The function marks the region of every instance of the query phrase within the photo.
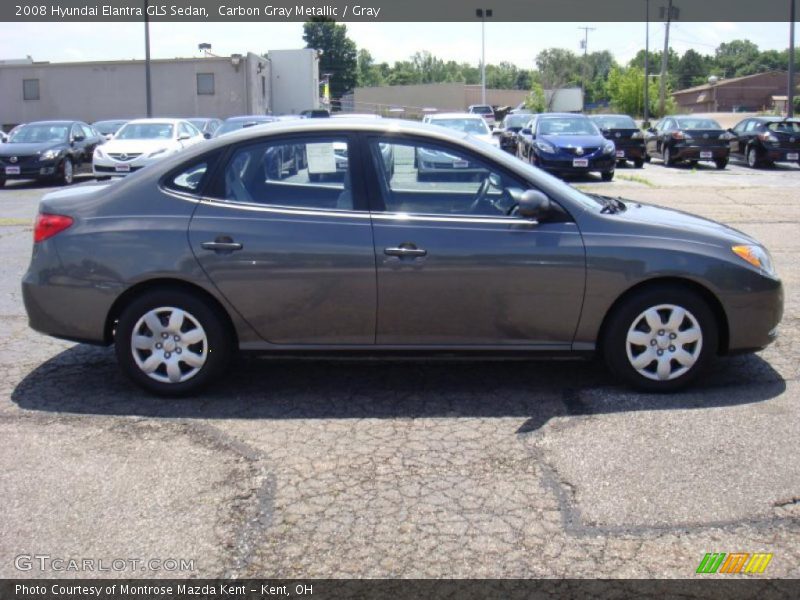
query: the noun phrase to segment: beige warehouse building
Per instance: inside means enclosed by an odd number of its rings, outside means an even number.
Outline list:
[[[319,75],[317,51],[312,49],[272,51],[263,56],[250,52],[223,57],[160,59],[151,61],[152,112],[155,116],[208,117],[224,118],[244,114],[288,114],[319,106]],[[145,62],[140,60],[57,63],[37,62],[29,60],[0,61],[0,125],[7,129],[15,124],[48,119],[77,119],[90,122],[102,119],[146,117]]]

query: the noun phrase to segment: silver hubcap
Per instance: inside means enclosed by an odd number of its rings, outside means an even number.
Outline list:
[[[755,166],[757,161],[756,158],[756,153],[755,149],[751,149],[748,153],[748,163],[751,167]]]
[[[676,305],[665,304],[652,307],[644,311],[633,321],[626,338],[626,350],[629,362],[637,372],[648,379],[660,381],[673,380],[683,375],[693,367],[699,358],[702,348],[702,331],[696,318],[688,310]]]
[[[66,181],[71,182],[73,175],[73,169],[71,161],[67,160],[64,164],[64,177]]]
[[[208,353],[208,341],[204,329],[193,315],[179,308],[173,307],[161,307],[149,311],[138,320],[132,334],[131,345],[132,354],[137,365],[148,377],[163,383],[180,383],[192,378],[201,370],[206,361]]]

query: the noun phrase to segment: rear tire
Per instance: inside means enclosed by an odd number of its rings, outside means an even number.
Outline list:
[[[233,336],[225,320],[215,307],[201,297],[176,288],[164,288],[143,293],[123,309],[115,333],[115,350],[121,369],[135,384],[149,392],[161,396],[178,397],[195,393],[220,376],[224,371],[234,350]]]
[[[724,158],[720,159],[715,159],[714,161],[717,169],[720,170],[725,169],[728,163],[728,158]]]
[[[673,392],[685,387],[697,379],[717,353],[718,331],[716,320],[707,302],[697,293],[685,287],[670,285],[658,285],[641,290],[622,301],[608,317],[601,342],[605,360],[612,373],[635,388],[648,392]]]
[[[634,163],[635,168],[639,169],[643,168],[644,162],[645,162],[644,159],[636,159],[635,158]]]
[[[6,179],[4,178],[0,178],[0,188],[4,187],[6,183]]]
[[[615,172],[616,171],[613,170],[609,171],[601,172],[601,177],[602,181],[607,182],[609,182],[613,180]]]

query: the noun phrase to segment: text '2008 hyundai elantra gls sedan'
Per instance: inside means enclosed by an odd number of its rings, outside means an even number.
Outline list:
[[[237,350],[285,355],[424,355],[442,353],[466,356],[602,355],[615,375],[643,390],[672,391],[694,381],[715,355],[761,349],[774,340],[783,308],[782,286],[767,251],[755,240],[724,225],[676,211],[581,192],[494,147],[450,130],[394,120],[291,120],[243,130],[191,148],[109,186],[81,187],[44,196],[35,226],[33,255],[22,285],[31,328],[53,336],[96,344],[114,344],[121,368],[139,385],[161,395],[189,394],[222,374]],[[444,154],[455,167],[419,180],[414,156]],[[289,170],[274,162],[289,148],[303,159]],[[391,146],[392,165],[386,165],[386,146]]]

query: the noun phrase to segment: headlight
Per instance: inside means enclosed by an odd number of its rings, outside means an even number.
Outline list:
[[[609,141],[604,144],[604,145],[603,149],[604,153],[613,153],[615,150],[615,144]]]
[[[55,160],[60,154],[60,150],[51,149],[45,151],[39,156],[39,160],[42,161]]]
[[[168,148],[162,148],[153,152],[148,155],[148,158],[151,158],[157,156],[166,152],[170,149]]]
[[[720,140],[728,140],[728,141],[733,139],[737,136],[735,136],[728,132],[723,132],[719,137]]]
[[[731,250],[738,256],[753,266],[760,269],[770,275],[776,275],[771,257],[765,248],[757,245],[739,245],[732,246]]]
[[[537,140],[535,143],[536,148],[543,152],[547,153],[554,154],[556,151],[553,145],[548,142],[541,140]]]
[[[631,135],[631,139],[643,139],[644,137],[644,135],[642,131],[636,131]]]
[[[99,147],[96,147],[94,151],[93,156],[95,158],[99,158],[101,159],[105,157],[103,152],[102,151]]]

